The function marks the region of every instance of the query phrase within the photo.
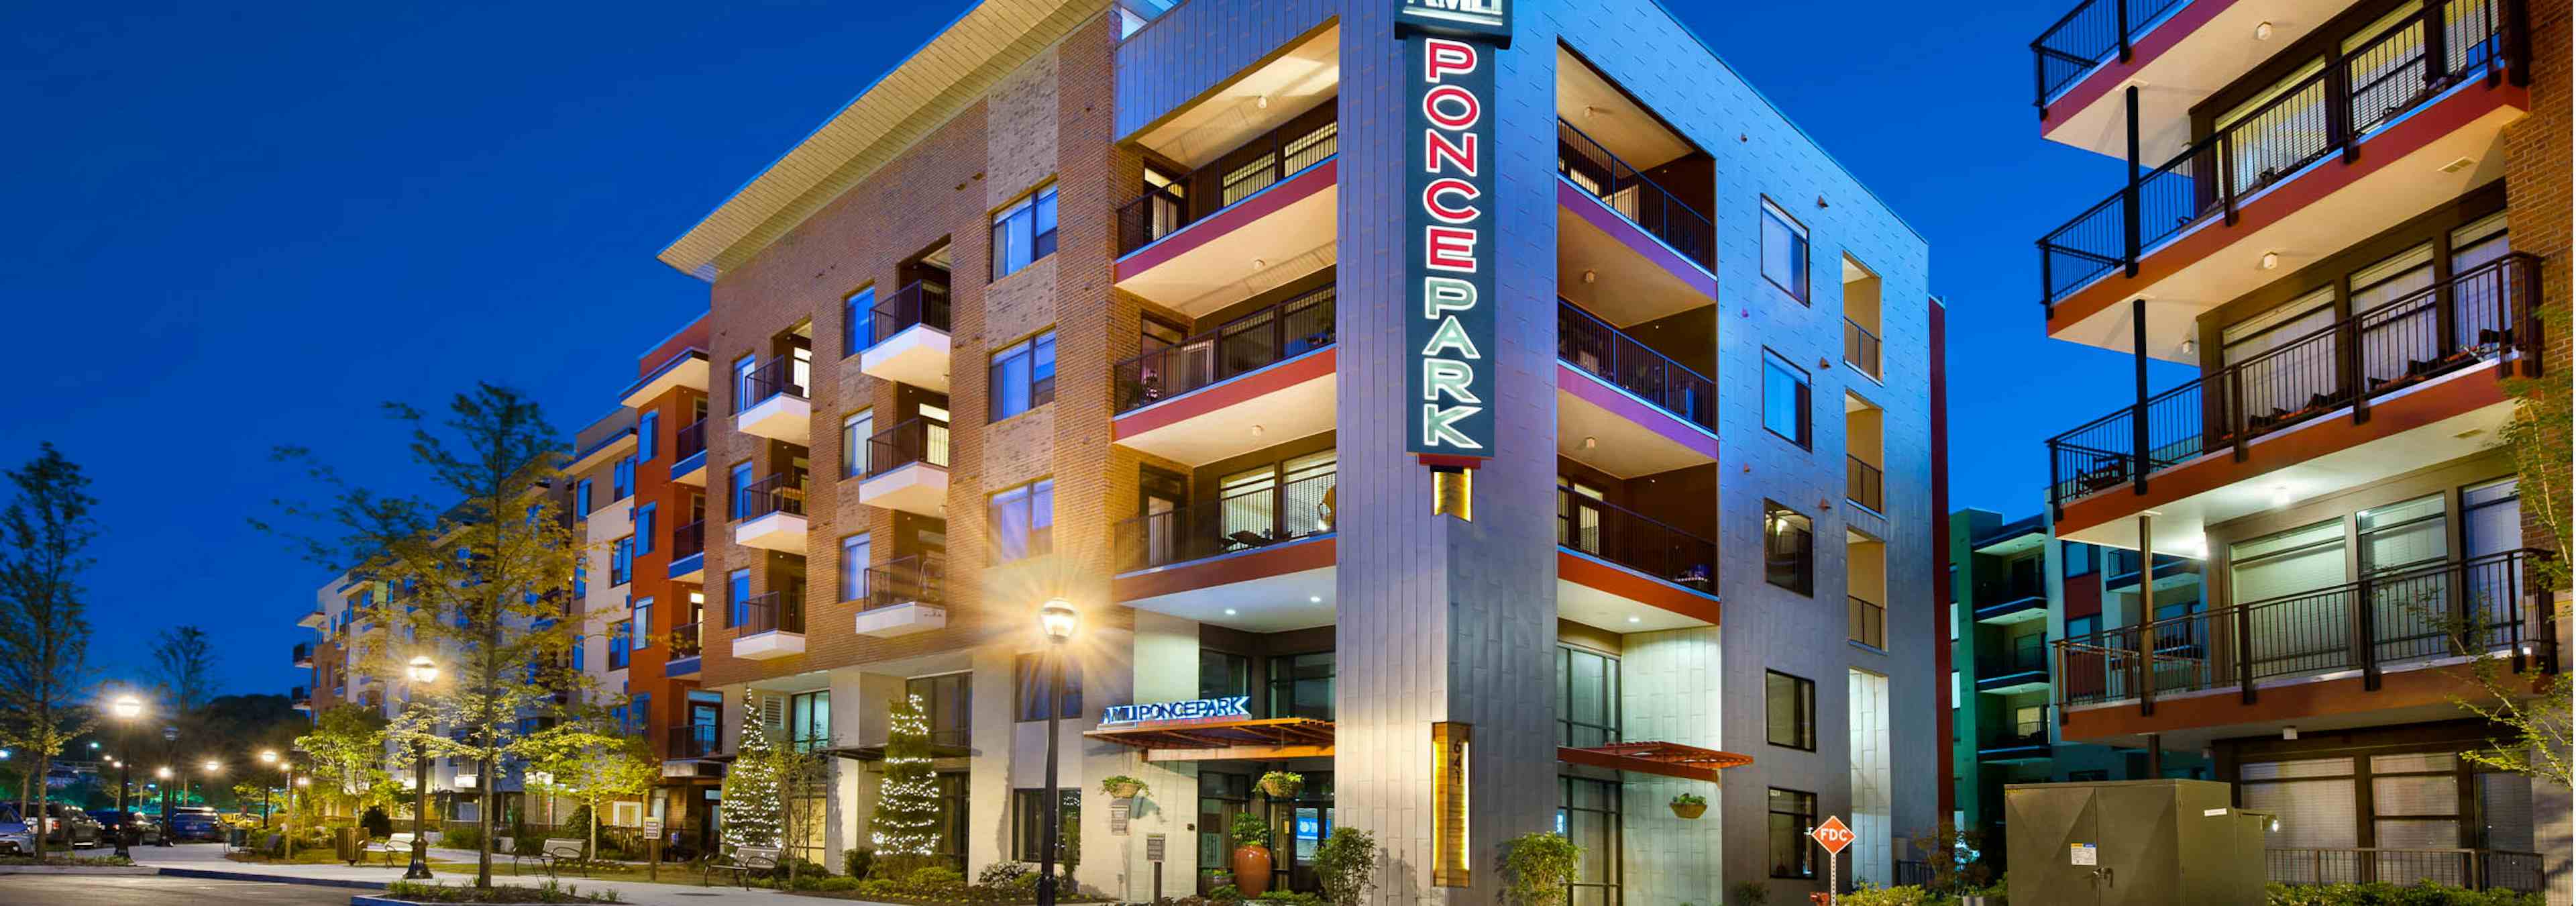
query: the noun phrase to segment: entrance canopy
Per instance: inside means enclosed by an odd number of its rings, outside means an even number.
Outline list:
[[[1749,765],[1754,759],[1747,755],[1673,743],[1655,742],[1631,742],[1584,748],[1559,747],[1558,761],[1635,773],[1718,782],[1718,770]]]
[[[1091,731],[1085,736],[1141,749],[1147,761],[1266,760],[1331,756],[1334,752],[1334,723],[1304,718],[1141,722]]]

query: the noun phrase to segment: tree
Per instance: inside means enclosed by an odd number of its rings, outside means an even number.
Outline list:
[[[722,843],[734,847],[771,847],[780,845],[783,820],[781,792],[771,745],[759,718],[759,703],[746,694],[743,725],[735,762],[722,782],[720,801],[724,830]]]
[[[921,697],[915,695],[891,704],[889,741],[886,748],[878,800],[871,819],[871,842],[879,864],[890,865],[891,877],[908,877],[911,870],[931,863],[938,845],[938,792],[932,761],[929,723]]]
[[[820,797],[813,792],[827,780],[825,756],[815,753],[809,746],[792,743],[771,749],[771,760],[781,789],[795,791],[797,807],[782,809],[781,841],[796,841],[799,834],[813,832],[824,820],[823,816],[812,812],[819,809]],[[791,888],[799,876],[805,860],[799,858],[785,862]]]
[[[313,731],[292,741],[293,748],[312,757],[311,773],[320,783],[307,789],[333,801],[354,805],[384,768],[387,720],[374,710],[358,704],[342,704],[325,711],[315,719]]]
[[[183,718],[194,718],[211,700],[211,679],[215,658],[207,632],[191,624],[164,629],[153,650],[153,660],[149,673],[169,714]]]
[[[553,794],[575,799],[586,807],[590,857],[598,858],[598,825],[600,812],[613,802],[648,796],[660,778],[660,765],[642,739],[600,732],[586,721],[542,731],[531,740],[532,755],[526,775]]]
[[[5,473],[15,495],[0,516],[0,712],[6,715],[19,748],[35,756],[33,785],[39,798],[53,757],[94,722],[94,711],[78,704],[91,694],[84,680],[90,631],[79,577],[93,562],[85,553],[97,531],[92,512],[96,502],[87,491],[90,481],[79,468],[48,442],[31,462]],[[44,858],[45,835],[36,834],[35,856]],[[26,814],[26,794],[21,792],[20,810]]]
[[[254,520],[254,524],[295,540],[308,558],[374,590],[358,618],[387,625],[387,637],[404,643],[366,648],[361,660],[366,674],[400,680],[411,657],[429,655],[442,671],[436,683],[409,686],[410,705],[394,722],[394,732],[425,742],[435,754],[472,760],[481,778],[497,778],[501,766],[533,755],[532,734],[582,698],[587,679],[571,666],[570,653],[584,626],[572,616],[570,589],[583,550],[559,504],[567,455],[564,442],[534,402],[507,388],[483,384],[452,399],[444,419],[434,425],[411,406],[389,402],[386,411],[412,427],[410,453],[432,487],[454,504],[437,508],[417,498],[383,493],[347,481],[307,449],[280,448],[278,459],[305,464],[303,485],[326,489],[333,495],[321,503],[277,503],[284,518],[314,524],[300,531]],[[476,887],[490,888],[496,808],[481,811]]]

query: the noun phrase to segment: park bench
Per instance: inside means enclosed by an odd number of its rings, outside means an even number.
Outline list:
[[[579,866],[585,877],[588,877],[588,862],[586,858],[585,842],[579,839],[547,838],[536,857],[545,868],[550,878],[557,872],[558,863],[569,861]]]
[[[353,866],[362,863],[369,853],[384,853],[386,867],[392,867],[396,852],[407,858],[412,851],[415,834],[408,832],[393,833],[389,838],[380,842],[371,839],[358,848],[351,862]]]
[[[720,872],[733,872],[738,883],[749,889],[749,880],[756,874],[773,873],[778,867],[782,849],[778,847],[758,847],[743,846],[735,848],[730,857],[722,857],[708,861],[706,873],[702,880],[702,886],[709,886],[713,874]]]

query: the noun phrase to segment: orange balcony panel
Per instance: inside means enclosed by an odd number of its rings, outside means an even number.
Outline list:
[[[2152,713],[2146,713],[2134,699],[2066,709],[2059,733],[2066,742],[2138,745],[2148,733],[2160,734],[2167,749],[2188,751],[2220,738],[2279,735],[2285,725],[2314,733],[2341,728],[2457,718],[2462,714],[2454,699],[2482,700],[2488,693],[2463,678],[2456,667],[2435,665],[2385,673],[2377,690],[2368,689],[2358,672],[2256,686],[2255,701],[2245,702],[2239,687],[2232,686],[2153,700]]]
[[[2041,109],[2042,134],[2046,139],[2120,158],[2126,142],[2125,87],[2140,85],[2142,148],[2175,148],[2185,141],[2189,109],[2253,70],[2274,53],[2300,39],[2350,5],[2350,0],[2190,0],[2133,41],[2130,60],[2109,59],[2049,99]],[[2263,22],[2273,25],[2269,40],[2255,38],[2256,27]]]
[[[1203,315],[1334,263],[1337,228],[1337,158],[1320,163],[1133,252],[1115,263],[1115,282],[1119,288],[1191,315]]]

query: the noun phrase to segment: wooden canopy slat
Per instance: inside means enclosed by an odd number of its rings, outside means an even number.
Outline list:
[[[1583,748],[1560,747],[1557,754],[1560,761],[1628,772],[1717,782],[1720,769],[1744,766],[1754,762],[1750,756],[1706,748],[1661,742],[1630,742]]]

